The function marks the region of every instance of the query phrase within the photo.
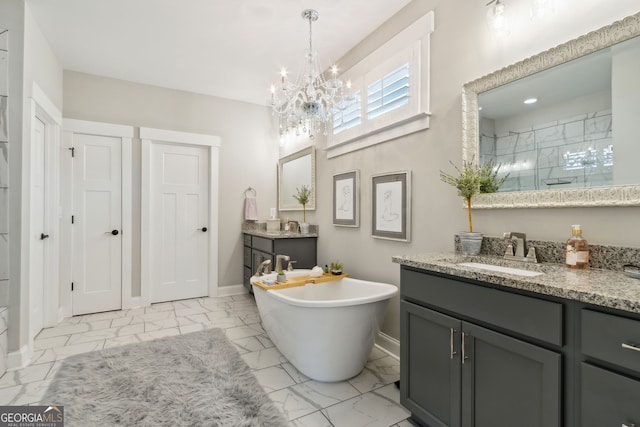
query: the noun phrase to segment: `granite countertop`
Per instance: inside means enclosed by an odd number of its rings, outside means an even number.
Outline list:
[[[500,257],[490,256],[466,256],[445,252],[413,255],[394,256],[392,259],[395,263],[428,271],[437,272],[459,277],[472,279],[506,287],[528,291],[636,313],[640,313],[640,280],[629,277],[618,271],[598,269],[580,270],[572,270],[563,265],[547,263],[534,264],[505,260]],[[543,275],[530,277],[473,268],[457,265],[464,262],[477,262],[502,266],[543,272]]]
[[[303,234],[295,232],[294,233],[290,232],[280,231],[270,232],[263,230],[251,230],[243,229],[242,232],[246,234],[273,239],[297,238],[301,238],[318,237],[318,233],[311,233]]]

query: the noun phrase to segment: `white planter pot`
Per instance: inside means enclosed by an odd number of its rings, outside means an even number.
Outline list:
[[[475,256],[479,254],[481,249],[481,246],[483,238],[483,234],[478,232],[468,233],[470,232],[460,232],[459,237],[462,249],[462,254],[466,256]]]
[[[309,233],[309,229],[310,225],[309,223],[300,223],[300,226],[301,234],[307,234]]]

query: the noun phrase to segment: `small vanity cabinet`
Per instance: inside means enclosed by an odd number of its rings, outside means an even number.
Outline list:
[[[565,427],[640,427],[640,313],[586,303],[566,297],[562,298],[413,267],[401,265],[401,403],[410,410],[416,423],[431,427],[457,426],[492,427],[510,426]],[[640,291],[635,292],[634,282],[623,285],[627,301],[640,303]],[[611,298],[617,298],[614,283],[607,286]],[[600,281],[598,272],[594,272],[593,282]]]
[[[564,425],[562,418],[562,390],[564,330],[564,304],[557,302],[540,299],[424,272],[403,266],[401,272],[401,403],[411,411],[414,420],[431,427],[458,426],[492,427],[505,426],[538,426],[551,427]]]
[[[280,254],[290,256],[291,261],[295,261],[294,268],[312,268],[317,265],[317,235],[307,236],[297,235],[293,236],[282,233],[243,233],[244,251],[244,284],[251,293],[250,277],[256,272],[259,265],[265,260],[272,260],[271,269],[274,270],[276,265],[276,255]],[[285,262],[282,267],[287,269],[287,263]]]

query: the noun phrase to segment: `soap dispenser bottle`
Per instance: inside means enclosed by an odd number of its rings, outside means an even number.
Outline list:
[[[568,268],[577,269],[588,269],[589,263],[589,249],[587,240],[582,237],[581,225],[572,225],[572,236],[567,240],[566,247],[566,264]]]

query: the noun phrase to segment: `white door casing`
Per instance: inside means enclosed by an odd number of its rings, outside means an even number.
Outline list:
[[[61,113],[39,86],[33,81],[30,104],[29,125],[30,130],[28,143],[23,144],[23,159],[28,159],[27,164],[23,163],[23,194],[27,195],[23,200],[23,214],[26,219],[23,223],[21,276],[28,285],[28,297],[21,301],[21,310],[28,314],[23,317],[28,325],[25,329],[28,341],[12,356],[12,360],[25,359],[30,354],[33,337],[44,327],[54,326],[58,322],[59,292],[59,223],[58,218],[60,157],[59,159]],[[41,240],[42,233],[50,237]]]
[[[45,284],[49,277],[45,272],[47,266],[45,254],[45,246],[48,242],[49,232],[46,228],[45,198],[46,194],[45,171],[46,165],[45,161],[46,127],[44,122],[36,116],[32,118],[31,149],[31,184],[30,227],[30,274],[29,278],[30,284],[30,338],[34,338],[44,326],[44,294]]]
[[[62,185],[62,232],[63,236],[61,265],[62,301],[62,315],[66,317],[76,314],[140,306],[139,297],[133,297],[131,284],[132,212],[132,149],[133,127],[121,125],[70,119],[64,119]],[[110,208],[100,209],[108,203]],[[110,233],[117,229],[117,236]]]
[[[122,209],[122,171],[121,152],[122,146],[120,138],[98,135],[76,134],[74,139],[73,182],[74,189],[73,266],[73,315],[121,309],[122,277],[122,261],[121,246],[122,227],[121,223]]]
[[[217,296],[218,222],[218,181],[219,137],[214,136],[145,128],[140,128],[142,143],[141,212],[141,291],[142,305],[163,300],[189,298],[197,295]],[[202,227],[206,227],[207,231],[203,232]]]
[[[151,147],[151,185],[150,198],[152,215],[146,220],[150,223],[151,235],[150,258],[153,265],[151,280],[151,303],[206,296],[208,292],[208,262],[209,202],[209,147],[155,143]]]

